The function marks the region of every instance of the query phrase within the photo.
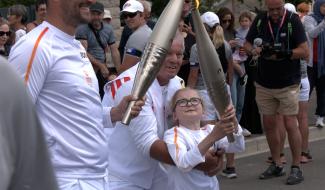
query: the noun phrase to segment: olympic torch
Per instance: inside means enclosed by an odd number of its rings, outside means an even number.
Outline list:
[[[184,0],[171,0],[167,5],[154,28],[154,29],[145,48],[143,56],[141,58],[136,74],[132,90],[132,94],[137,100],[143,97],[155,79],[160,69],[161,65],[165,58],[170,48],[178,26],[182,11]],[[125,113],[121,122],[126,125],[129,125],[131,118],[131,108],[135,103],[135,101],[131,101],[128,105],[128,107]]]
[[[192,12],[192,17],[194,25],[196,36],[197,49],[198,53],[200,69],[201,72],[206,85],[209,96],[218,112],[222,115],[230,103],[230,97],[227,88],[227,86],[224,74],[220,60],[215,48],[201,20],[199,10],[198,11],[199,4],[199,0],[194,0],[194,4]],[[227,136],[229,142],[234,142],[234,138],[232,134]]]

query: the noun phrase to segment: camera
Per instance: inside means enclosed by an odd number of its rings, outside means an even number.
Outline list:
[[[291,58],[292,54],[292,50],[287,49],[280,43],[263,43],[262,46],[262,51],[261,55],[264,59],[279,60],[277,61],[283,60],[289,58]]]

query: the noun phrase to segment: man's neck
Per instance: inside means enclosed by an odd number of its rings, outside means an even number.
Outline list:
[[[131,29],[133,32],[137,30],[142,27],[142,26],[146,24],[145,20],[144,22],[140,22],[142,23],[137,27],[133,29]]]
[[[184,121],[185,122],[182,124],[180,124],[188,129],[193,130],[199,130],[200,128],[200,121]]]
[[[158,82],[160,86],[164,86],[168,85],[169,81],[170,80],[165,80],[157,77]]]
[[[62,19],[58,19],[54,17],[48,16],[48,18],[46,20],[47,22],[56,27],[62,31],[72,36],[76,35],[75,34],[76,28],[76,26],[70,25],[65,24]]]

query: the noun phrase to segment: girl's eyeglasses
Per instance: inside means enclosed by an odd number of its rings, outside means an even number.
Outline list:
[[[176,101],[174,108],[175,109],[177,105],[181,107],[185,107],[189,105],[189,103],[194,106],[195,106],[202,103],[202,100],[201,99],[196,97],[193,97],[189,99],[180,99]]]

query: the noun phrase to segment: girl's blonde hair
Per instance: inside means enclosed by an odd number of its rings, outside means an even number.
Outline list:
[[[217,25],[213,31],[211,35],[213,44],[214,45],[216,49],[220,47],[224,42],[225,41],[224,37],[224,33],[223,28],[219,25]]]

